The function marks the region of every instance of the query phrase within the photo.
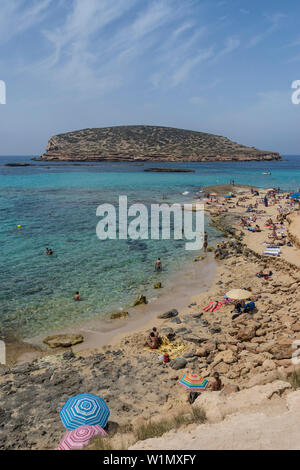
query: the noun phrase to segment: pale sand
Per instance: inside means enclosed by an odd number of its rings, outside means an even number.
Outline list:
[[[264,226],[267,219],[271,217],[274,223],[276,221],[276,217],[278,214],[278,205],[286,206],[286,199],[281,199],[278,204],[267,207],[260,203],[257,210],[265,210],[264,214],[257,215],[257,221],[251,225],[255,226],[257,223],[263,231],[259,232],[251,232],[248,230],[243,228],[239,225],[234,227],[244,234],[243,242],[252,250],[262,256],[266,248],[265,242],[270,242],[267,236],[273,232],[269,228]],[[281,246],[281,259],[295,265],[295,266],[300,267],[300,216],[297,210],[295,213],[293,208],[291,210],[292,214],[288,216],[288,221],[284,223],[285,232],[288,236],[290,231],[298,240],[299,238],[298,247],[295,243],[293,247],[286,246]],[[237,198],[232,199],[232,203],[228,203],[223,199],[219,198],[219,202],[226,202],[226,207],[228,208],[228,212],[241,217],[247,217],[252,215],[254,213],[246,213],[246,209],[241,207],[230,208],[231,205],[235,203]],[[255,201],[260,197],[253,197],[250,191],[243,187],[237,187],[241,190],[244,189],[243,196],[247,196],[250,198],[242,204],[247,205]],[[206,210],[213,214],[216,207],[216,202],[212,205],[206,206]],[[265,194],[267,191],[260,191],[260,196]],[[289,220],[293,220],[291,224],[289,224]],[[265,256],[269,259],[272,256]],[[297,204],[295,208],[299,208]]]
[[[190,299],[197,294],[207,291],[211,286],[216,277],[216,263],[212,254],[208,254],[203,261],[189,263],[182,271],[170,278],[162,289],[158,289],[156,298],[150,299],[148,304],[126,309],[129,313],[129,317],[125,319],[110,320],[101,318],[83,322],[85,324],[79,324],[56,330],[49,332],[49,335],[76,333],[74,334],[82,334],[84,338],[84,342],[72,347],[73,351],[88,354],[100,349],[118,344],[126,335],[134,333],[142,332],[155,326],[159,328],[163,321],[155,318],[160,314],[172,309],[176,309],[180,311],[190,303]],[[14,362],[20,364],[32,360],[45,354],[56,354],[58,350],[51,350],[43,345],[43,337],[27,338],[27,343],[39,348],[43,347],[44,353],[34,350],[29,352],[28,349],[22,353],[18,352]]]

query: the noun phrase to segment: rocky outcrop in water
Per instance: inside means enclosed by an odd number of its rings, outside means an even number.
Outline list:
[[[114,127],[86,129],[53,136],[49,141],[45,152],[39,160],[58,161],[176,161],[214,161],[281,160],[280,155],[275,152],[259,150],[253,147],[249,147],[236,143],[225,137],[206,133],[167,127],[149,126],[120,126]]]

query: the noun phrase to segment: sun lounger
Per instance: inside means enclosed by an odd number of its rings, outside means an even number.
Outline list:
[[[262,254],[267,255],[276,256],[280,256],[281,252],[279,248],[279,250],[272,249],[268,249]]]

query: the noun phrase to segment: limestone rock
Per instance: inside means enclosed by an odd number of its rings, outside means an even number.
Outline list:
[[[268,350],[271,354],[273,359],[281,360],[282,359],[291,359],[294,351],[292,348],[292,345],[293,341],[287,338],[283,338],[279,340]]]
[[[237,359],[234,353],[230,350],[226,350],[226,351],[219,352],[215,357],[214,362],[214,364],[216,364],[220,362],[223,362],[227,364],[231,364],[237,361]]]
[[[59,335],[49,336],[47,337],[42,341],[46,344],[51,348],[65,347],[69,347],[83,342],[84,340],[83,336],[79,334],[67,334],[65,335]]]
[[[143,295],[139,295],[141,296],[138,296],[136,300],[134,302],[133,306],[139,306],[137,305],[147,304],[147,301],[145,296]]]
[[[256,333],[256,329],[254,325],[253,327],[252,325],[250,326],[245,326],[240,328],[237,334],[237,338],[241,341],[251,341],[251,339],[255,337]]]
[[[206,391],[202,393],[196,400],[192,406],[204,409],[209,422],[215,422],[222,421],[227,416],[236,413],[242,413],[248,411],[253,412],[253,407],[261,405],[268,404],[270,399],[275,395],[280,395],[286,390],[291,389],[291,385],[285,381],[276,380],[275,382],[260,386],[256,386],[249,389],[245,389],[235,393],[234,398],[225,395],[222,391],[218,392]]]
[[[157,318],[162,319],[172,318],[178,316],[178,311],[175,309],[173,309],[169,311],[159,315],[158,316]]]
[[[118,311],[120,312],[115,312],[110,315],[110,319],[118,319],[127,318],[129,315],[129,313],[125,311]]]
[[[185,368],[187,364],[187,360],[183,358],[178,358],[176,359],[175,359],[170,362],[170,367],[171,365],[172,369],[177,370]]]

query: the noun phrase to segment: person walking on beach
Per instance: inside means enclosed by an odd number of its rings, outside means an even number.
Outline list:
[[[158,258],[155,264],[155,271],[158,272],[162,271],[162,265],[161,260],[162,259]]]
[[[268,199],[266,195],[264,198],[264,203],[265,207],[268,207]]]

